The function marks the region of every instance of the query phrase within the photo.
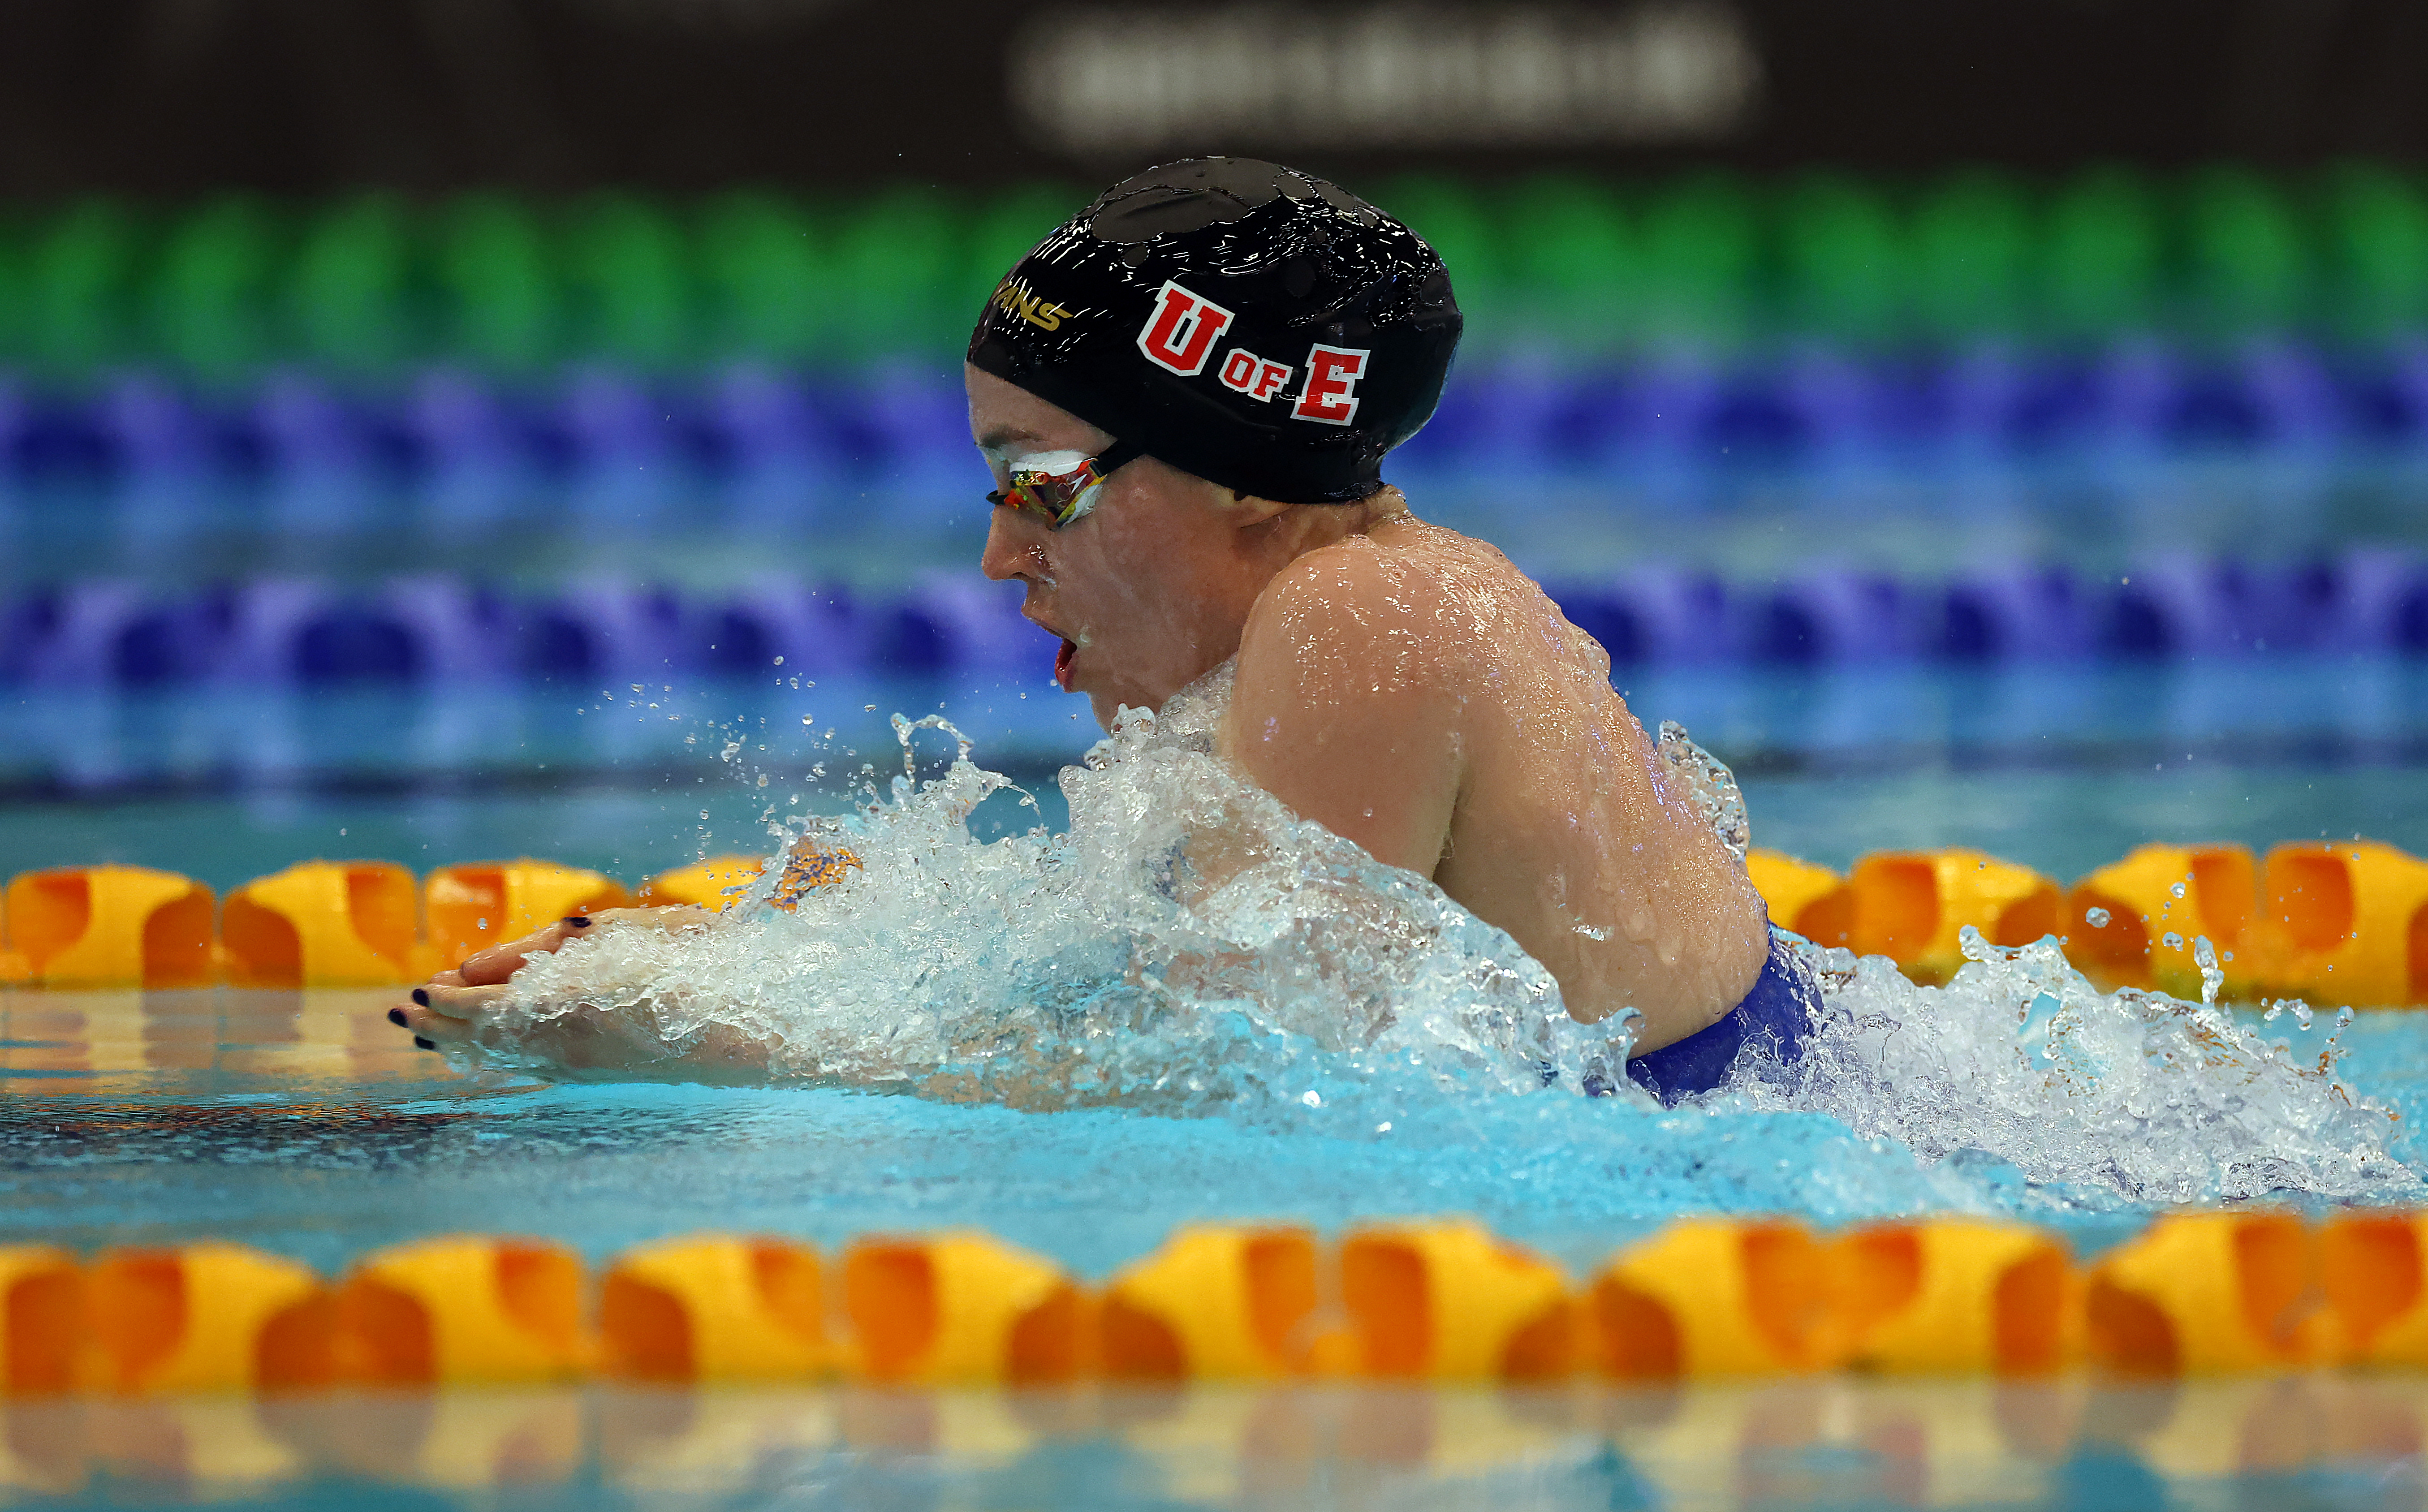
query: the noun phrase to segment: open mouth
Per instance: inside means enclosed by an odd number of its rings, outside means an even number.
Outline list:
[[[1077,649],[1074,642],[1066,638],[1060,642],[1056,660],[1055,677],[1058,686],[1066,693],[1071,689],[1070,677],[1072,663]]]

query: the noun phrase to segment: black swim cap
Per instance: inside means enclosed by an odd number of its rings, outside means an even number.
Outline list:
[[[1403,224],[1332,184],[1273,163],[1212,156],[1162,165],[1112,187],[1042,242],[997,286],[972,337],[967,360],[1113,435],[1124,454],[1140,451],[1227,488],[1284,502],[1341,502],[1364,499],[1380,485],[1380,459],[1431,418],[1463,324],[1445,268],[1433,250]]]

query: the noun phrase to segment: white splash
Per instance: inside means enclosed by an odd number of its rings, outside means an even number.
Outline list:
[[[863,866],[783,912],[769,903],[773,874],[725,919],[681,936],[614,924],[523,969],[478,1059],[543,1076],[569,1075],[537,1051],[552,1023],[588,1004],[670,1076],[704,1039],[734,1033],[768,1044],[779,1077],[1047,1109],[1116,1103],[1165,1111],[1370,1127],[1550,1095],[1572,1104],[1615,1148],[1639,1137],[1649,1102],[1611,1069],[1623,1061],[1634,1020],[1586,1028],[1567,1017],[1555,981],[1511,940],[1411,873],[1384,865],[1232,776],[1211,753],[1212,726],[1229,694],[1225,668],[1152,715],[1128,709],[1085,763],[1061,774],[1071,829],[979,843],[964,821],[1009,781],[971,763],[965,741],[945,775],[922,786],[907,771],[912,734],[943,720],[896,721],[907,773],[848,818],[794,822],[778,835],[850,847]],[[1913,986],[1885,960],[1813,950],[1826,983],[1824,1021],[1799,1062],[1749,1066],[1706,1106],[1712,1113],[1820,1112],[1937,1164],[1979,1152],[2041,1190],[2151,1203],[2228,1198],[2289,1190],[2336,1196],[2415,1193],[2420,1183],[2387,1152],[2391,1120],[2336,1084],[2334,1050],[2300,1056],[2212,1006],[2092,988],[2050,942],[2008,951],[1967,937],[1968,963],[1944,990]],[[1744,810],[1712,779],[1713,817],[1742,834]],[[1616,1082],[1617,1096],[1588,1106],[1578,1092]]]

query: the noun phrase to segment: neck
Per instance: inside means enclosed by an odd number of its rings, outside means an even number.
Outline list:
[[[1281,548],[1277,567],[1350,536],[1369,534],[1379,526],[1413,518],[1403,493],[1387,484],[1361,501],[1344,504],[1310,504],[1292,506],[1269,522],[1275,534],[1275,544]]]

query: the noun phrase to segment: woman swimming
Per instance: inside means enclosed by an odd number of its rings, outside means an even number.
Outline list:
[[[1611,684],[1609,657],[1496,549],[1419,518],[1380,471],[1382,457],[1423,425],[1436,404],[1463,323],[1443,264],[1407,227],[1326,182],[1261,161],[1209,157],[1160,167],[1111,188],[1023,258],[989,298],[964,367],[973,436],[999,485],[981,570],[1025,586],[1025,615],[1060,641],[1057,682],[1088,697],[1107,728],[1124,705],[1155,710],[1210,670],[1236,659],[1235,689],[1214,748],[1241,777],[1386,863],[1419,874],[1519,944],[1557,979],[1570,1016],[1590,1024],[1629,1010],[1640,1016],[1630,1071],[1665,1096],[1708,1089],[1751,1038],[1791,1054],[1810,1023],[1812,985],[1772,936],[1747,874]],[[442,973],[391,1016],[433,1044],[471,1039],[523,961],[593,927],[570,921]],[[612,1073],[621,1040],[607,1011],[553,1019],[566,1057]],[[691,1050],[700,1078],[759,1080],[769,1059],[745,1036]],[[1202,884],[1221,881],[1222,837],[1207,834],[1191,846]],[[702,926],[689,910],[647,914],[664,927]]]

